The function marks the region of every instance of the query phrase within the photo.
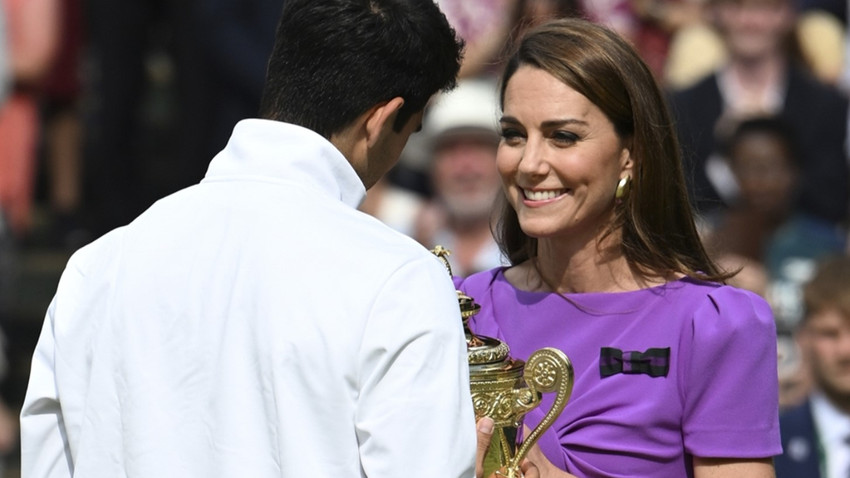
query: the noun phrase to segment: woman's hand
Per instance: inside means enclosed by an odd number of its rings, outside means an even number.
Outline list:
[[[494,423],[492,419],[488,417],[483,417],[477,421],[477,442],[476,467],[476,478],[483,478],[483,467],[484,459],[490,445],[494,428]],[[536,466],[526,458],[520,465],[520,470],[522,474],[522,478],[540,478],[541,476]],[[487,478],[498,478],[498,475],[494,474]]]
[[[536,442],[529,450],[526,458],[522,464],[528,463],[535,468],[536,476],[543,478],[577,478],[577,477],[562,470],[557,467],[545,456]],[[524,425],[524,431],[523,436],[528,437],[532,431],[529,427]]]

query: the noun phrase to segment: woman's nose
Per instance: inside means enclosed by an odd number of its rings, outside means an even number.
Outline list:
[[[518,168],[520,173],[532,176],[546,175],[548,171],[548,163],[545,156],[545,149],[544,145],[541,141],[529,139],[523,149]]]

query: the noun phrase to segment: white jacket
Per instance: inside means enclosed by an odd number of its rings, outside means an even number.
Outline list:
[[[180,477],[453,477],[474,475],[475,428],[469,388],[466,349],[455,291],[446,269],[429,251],[355,208],[365,195],[364,187],[345,158],[328,141],[308,129],[268,120],[240,121],[227,147],[213,159],[203,182],[160,200],[128,226],[112,231],[75,254],[68,263],[48,312],[35,353],[22,415],[22,477]]]

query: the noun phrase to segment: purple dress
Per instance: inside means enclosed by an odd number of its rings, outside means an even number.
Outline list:
[[[499,338],[510,346],[512,357],[524,360],[541,347],[554,347],[566,353],[574,366],[575,382],[572,395],[560,417],[538,442],[546,457],[560,468],[581,477],[693,477],[691,456],[764,459],[781,453],[778,419],[777,360],[775,326],[769,305],[758,295],[736,288],[686,278],[644,290],[615,293],[590,293],[565,295],[518,290],[505,280],[503,267],[455,280],[458,289],[473,297],[482,310],[468,323],[475,334]],[[546,393],[540,406],[526,415],[525,424],[534,429],[555,398]]]

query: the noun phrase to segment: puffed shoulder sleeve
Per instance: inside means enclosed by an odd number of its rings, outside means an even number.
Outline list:
[[[723,285],[711,291],[695,307],[690,331],[683,333],[680,350],[685,352],[680,373],[681,393],[684,400],[683,437],[686,450],[695,456],[733,458],[762,458],[781,454],[778,418],[778,384],[775,322],[769,305],[757,294]]]

